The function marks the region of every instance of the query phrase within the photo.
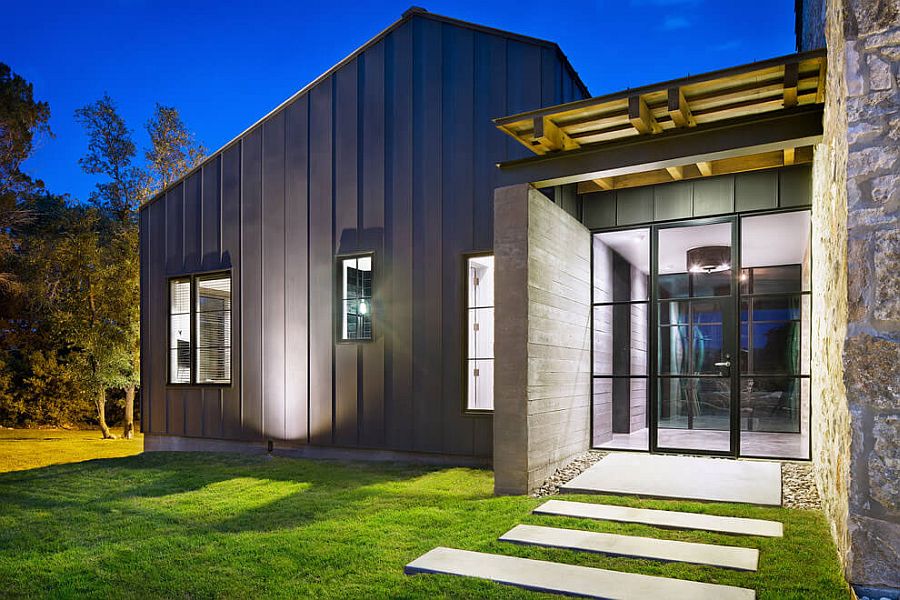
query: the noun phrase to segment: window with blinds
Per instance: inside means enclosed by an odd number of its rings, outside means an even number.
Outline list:
[[[189,278],[169,280],[170,305],[169,362],[169,383],[191,383],[191,282]]]
[[[169,380],[170,384],[229,384],[231,380],[231,283],[230,274],[218,273],[179,278],[170,280]]]
[[[229,383],[231,378],[231,282],[227,274],[197,277],[196,327],[197,339],[196,356],[197,374],[195,382],[216,384]]]
[[[372,289],[373,283],[372,256],[361,256],[351,258],[341,259],[340,266],[339,314],[341,314],[341,327],[340,336],[342,341],[372,340]]]

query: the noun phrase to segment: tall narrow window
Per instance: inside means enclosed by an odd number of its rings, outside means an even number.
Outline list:
[[[191,282],[189,278],[170,280],[169,290],[170,296],[169,335],[169,383],[190,383],[191,378]]]
[[[196,362],[197,368],[197,383],[221,384],[230,382],[231,376],[231,283],[229,275],[218,275],[197,277],[196,325],[197,333]]]
[[[466,359],[467,381],[467,409],[472,410],[493,410],[494,351],[494,256],[477,256],[468,258],[466,262],[467,280],[467,350]]]
[[[231,383],[231,281],[229,273],[221,273],[188,277],[183,277],[170,280],[169,339],[169,384],[223,385]]]
[[[372,256],[360,256],[340,260],[340,301],[341,327],[340,336],[343,341],[372,340],[372,293],[373,285]]]

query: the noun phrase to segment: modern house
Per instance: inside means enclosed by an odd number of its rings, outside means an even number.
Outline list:
[[[593,98],[556,44],[413,10],[278,107],[141,208],[142,422],[147,450],[281,449],[305,455],[420,460],[494,466],[497,493],[528,493],[569,459],[590,448],[813,461],[837,542],[852,582],[885,585],[898,538],[897,455],[898,273],[898,262],[896,142],[873,122],[897,109],[897,81],[875,61],[896,60],[897,18],[865,12],[847,24],[844,2],[798,2],[798,50],[795,54]],[[857,133],[854,122],[868,122],[869,133]]]

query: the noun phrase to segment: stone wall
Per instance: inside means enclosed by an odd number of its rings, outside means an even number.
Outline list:
[[[823,143],[816,149],[814,172],[813,322],[813,396],[818,404],[813,416],[813,444],[817,480],[848,579],[853,583],[879,587],[900,588],[900,441],[900,208],[900,98],[897,78],[900,61],[900,3],[895,0],[830,0],[827,7],[828,79]]]
[[[495,372],[494,451],[495,489],[497,493],[527,493],[538,487],[557,468],[589,447],[591,374],[590,369],[590,235],[587,229],[561,208],[526,184],[498,189],[495,193]]]

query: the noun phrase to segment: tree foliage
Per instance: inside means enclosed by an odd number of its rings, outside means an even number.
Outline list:
[[[198,163],[205,151],[188,131],[175,108],[158,105],[146,127],[152,143],[146,154],[149,171],[138,164],[138,150],[131,131],[108,95],[75,111],[75,117],[87,133],[88,146],[79,164],[84,172],[96,177],[96,186],[85,203],[44,191],[41,181],[33,181],[21,171],[21,164],[32,152],[37,134],[48,132],[49,106],[33,99],[32,86],[0,62],[0,424],[17,426],[98,423],[106,438],[111,435],[106,424],[107,397],[124,398],[125,436],[133,432],[133,406],[139,379],[139,268],[137,208],[148,198],[151,184],[168,185]]]
[[[148,179],[144,170],[133,163],[137,153],[131,131],[120,116],[114,103],[108,95],[75,111],[76,120],[83,126],[89,140],[86,154],[78,161],[85,173],[101,177],[90,197],[90,202],[100,209],[107,212],[118,222],[125,223],[134,218],[135,212],[146,195]]]
[[[101,368],[94,384],[104,392],[111,388],[123,388],[126,395],[125,425],[124,436],[133,436],[133,405],[135,389],[139,382],[140,343],[139,338],[139,282],[138,239],[136,211],[147,195],[148,177],[144,170],[135,165],[136,149],[132,136],[111,98],[107,95],[97,101],[75,111],[76,117],[85,129],[89,140],[87,152],[78,162],[85,172],[100,177],[90,198],[91,203],[100,213],[92,230],[97,234],[97,243],[103,251],[117,257],[116,285],[109,281],[108,286],[118,285],[119,302],[108,307],[115,310],[105,316],[115,322],[116,336],[109,337],[111,344],[108,350],[114,354],[118,363],[113,371],[107,372]],[[103,429],[104,399],[97,395],[98,416]],[[102,261],[99,255],[95,259]]]
[[[13,229],[28,221],[29,215],[17,206],[17,199],[43,185],[40,181],[34,181],[21,170],[21,165],[32,153],[36,136],[42,133],[50,135],[49,125],[50,111],[48,103],[34,100],[32,85],[11,70],[8,65],[0,62],[0,300],[9,300],[8,295],[17,291],[17,281],[7,264],[13,250],[11,234]]]
[[[30,189],[37,183],[21,171],[21,165],[32,153],[36,136],[42,133],[50,134],[49,124],[50,110],[48,103],[34,100],[32,84],[13,72],[8,65],[0,62],[0,208],[8,208],[14,205],[17,197]]]
[[[152,116],[145,125],[150,138],[151,145],[146,154],[147,165],[153,179],[153,188],[159,192],[202,161],[206,150],[187,129],[177,109],[157,103]]]

